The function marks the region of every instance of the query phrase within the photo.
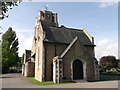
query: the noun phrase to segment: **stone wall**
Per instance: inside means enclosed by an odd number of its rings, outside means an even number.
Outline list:
[[[53,78],[53,58],[56,56],[60,55],[64,50],[67,46],[68,45],[60,44],[55,44],[49,43],[45,43],[45,52],[46,50],[45,55],[45,80],[48,81],[52,80]]]
[[[36,50],[35,61],[35,79],[41,82],[44,81],[44,76],[45,78],[44,73],[44,63],[45,65],[44,60],[45,62],[44,55],[44,50],[43,39],[44,35],[40,21],[38,24],[40,25],[36,26],[36,37],[35,35],[36,39],[36,48],[35,52]]]
[[[92,46],[85,46],[86,49],[89,54],[94,57],[95,56],[94,51],[94,47]]]
[[[29,77],[34,77],[35,71],[35,63],[33,62],[26,62],[25,67],[25,71],[24,76]]]
[[[100,77],[99,72],[99,68],[98,61],[95,60],[94,64],[95,70],[95,80],[99,80]]]
[[[25,69],[25,64],[23,64],[22,67],[22,74],[24,77]]]
[[[63,59],[63,76],[65,80],[73,80],[73,73],[72,64],[74,60],[78,59],[82,61],[83,62],[84,72],[84,79],[87,80],[94,80],[95,78],[95,73],[94,69],[95,71],[93,56],[94,51],[93,47],[89,48],[88,50],[90,51],[87,51],[87,49],[85,49],[85,45],[84,47],[78,40],[71,48],[67,53]],[[64,44],[59,44],[45,43],[45,52],[46,50],[45,55],[45,80],[47,81],[52,80],[53,71],[52,70],[52,62],[54,57],[59,55],[65,50],[68,45]],[[90,52],[92,53],[92,58],[90,53]]]
[[[93,56],[92,58],[90,54],[89,53],[89,52],[93,52],[94,51],[90,51],[88,52],[86,48],[85,50],[85,46],[83,46],[78,40],[72,47],[70,50],[63,59],[64,64],[63,68],[64,66],[64,77],[69,80],[72,80],[73,78],[73,70],[72,65],[74,60],[78,59],[82,61],[83,62],[83,66],[84,70],[83,69],[84,75],[84,79],[87,80],[94,80],[95,79],[94,64]]]

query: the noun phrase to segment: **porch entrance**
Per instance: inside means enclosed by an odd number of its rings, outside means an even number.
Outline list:
[[[83,79],[83,63],[79,60],[78,59],[74,61],[73,64],[73,79],[76,80]]]

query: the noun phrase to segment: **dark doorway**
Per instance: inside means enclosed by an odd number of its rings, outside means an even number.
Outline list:
[[[83,79],[83,65],[81,61],[79,60],[75,60],[73,63],[73,78],[74,80]]]

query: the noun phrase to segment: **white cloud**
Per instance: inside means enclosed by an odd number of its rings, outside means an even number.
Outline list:
[[[102,8],[110,7],[111,6],[116,7],[118,4],[118,2],[99,2],[99,7]]]
[[[24,44],[26,49],[30,49],[30,51],[32,47],[32,43],[33,37],[30,37],[25,40],[25,44]]]
[[[102,40],[96,43],[96,49],[95,50],[97,59],[99,60],[99,58],[101,58],[103,56],[113,55],[114,56],[117,58],[118,58],[118,42],[116,41],[111,41],[107,39],[103,39],[105,40]]]
[[[27,37],[29,38],[24,38],[24,41],[18,41],[20,42],[19,47],[19,56],[23,56],[22,55],[25,51],[25,49],[30,50],[31,50],[32,46],[32,37]],[[22,40],[23,40],[23,39],[22,38]]]
[[[32,46],[33,32],[35,30],[23,29],[22,29],[14,27],[13,30],[15,30],[19,41],[19,49],[18,53],[19,51],[19,56],[23,56],[22,55],[25,51],[25,49],[30,50],[31,50]]]

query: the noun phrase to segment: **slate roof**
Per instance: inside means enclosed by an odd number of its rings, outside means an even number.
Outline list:
[[[84,45],[94,45],[83,31],[83,30],[69,28],[63,27],[65,26],[57,27],[53,27],[43,26],[43,30],[45,31],[46,37],[44,40],[44,42],[60,43],[70,44],[73,39],[77,36],[79,41]]]
[[[31,50],[25,50],[26,58],[28,59],[31,55]]]
[[[31,54],[31,50],[26,50],[25,48],[25,53],[27,54]]]

